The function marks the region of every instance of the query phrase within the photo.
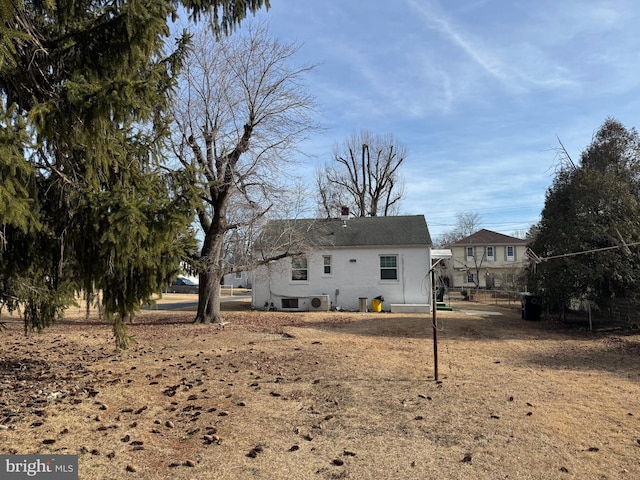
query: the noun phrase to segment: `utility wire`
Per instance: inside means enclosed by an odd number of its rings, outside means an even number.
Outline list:
[[[527,252],[531,257],[536,264],[549,260],[554,259],[570,257],[584,254],[610,250],[616,249],[620,249],[624,251],[624,253],[629,254],[631,253],[629,247],[640,245],[640,242],[636,242],[627,244],[622,240],[622,244],[620,245],[613,246],[587,250],[557,255],[546,257],[540,257],[534,252],[529,248]]]

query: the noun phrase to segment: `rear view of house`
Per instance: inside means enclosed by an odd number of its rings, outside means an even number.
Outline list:
[[[252,303],[255,308],[275,308],[279,310],[327,310],[334,308],[357,311],[365,300],[369,308],[373,299],[382,296],[384,310],[391,304],[430,304],[431,293],[429,278],[431,239],[424,215],[411,216],[281,220],[269,222],[256,249],[271,249],[269,256],[280,254],[283,258],[259,267],[253,273]]]

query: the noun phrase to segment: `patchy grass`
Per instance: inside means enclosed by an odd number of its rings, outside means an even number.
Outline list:
[[[127,351],[115,352],[109,324],[77,315],[38,335],[23,336],[21,323],[8,319],[0,353],[0,453],[78,453],[80,479],[232,479],[255,478],[284,479],[503,479],[640,479],[640,335],[568,331],[549,321],[527,322],[520,319],[520,310],[461,301],[452,312],[438,311],[439,382],[435,382],[431,315],[371,313],[304,313],[229,311],[225,327],[192,324],[193,312],[144,311],[129,328],[139,342]]]

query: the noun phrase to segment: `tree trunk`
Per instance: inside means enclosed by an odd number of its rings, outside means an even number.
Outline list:
[[[199,294],[197,314],[194,323],[208,324],[209,323],[222,323],[220,307],[220,287],[222,279],[224,275],[224,271],[221,265],[221,254],[224,240],[223,229],[212,225],[212,228],[205,234],[205,239],[201,253],[201,258],[207,262],[203,270],[199,275]],[[217,216],[215,220],[220,220]]]
[[[199,294],[197,314],[194,323],[208,324],[209,323],[222,323],[222,319],[220,307],[220,286],[223,275],[219,268],[214,267],[206,270],[199,275]]]

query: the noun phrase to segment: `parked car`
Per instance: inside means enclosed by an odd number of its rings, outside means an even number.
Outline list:
[[[198,284],[195,283],[189,279],[184,277],[177,277],[175,281],[166,289],[165,293],[179,293],[198,294],[199,288]]]

